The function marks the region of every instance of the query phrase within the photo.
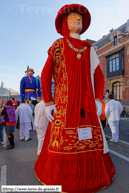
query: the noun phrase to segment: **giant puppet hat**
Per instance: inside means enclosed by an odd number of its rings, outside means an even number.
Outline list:
[[[31,72],[35,73],[33,69],[32,68],[28,68],[25,72],[25,73],[29,71],[33,71]]]
[[[57,32],[61,34],[62,36],[62,23],[64,19],[68,14],[74,12],[78,12],[81,16],[82,14],[83,20],[83,28],[80,34],[84,33],[88,28],[90,24],[91,20],[91,16],[87,8],[82,5],[78,4],[69,4],[71,5],[66,5],[62,7],[59,11],[55,20],[55,24]]]

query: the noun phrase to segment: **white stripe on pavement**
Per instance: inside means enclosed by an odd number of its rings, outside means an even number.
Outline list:
[[[118,141],[127,145],[129,145],[129,143],[121,140]],[[110,136],[106,135],[104,135],[108,138],[112,138]]]
[[[118,153],[114,151],[109,149],[109,152],[125,160],[129,162],[129,158],[125,156],[123,156],[123,155]]]
[[[128,117],[127,119],[125,118],[122,118],[119,120],[125,121],[129,121]]]
[[[5,165],[6,166],[2,166],[1,169],[1,183],[0,186],[1,184],[0,188],[2,185],[7,185],[6,172],[7,174],[7,166]],[[0,193],[1,193],[1,187],[0,189]]]
[[[118,141],[127,145],[129,145],[129,143],[121,140]]]

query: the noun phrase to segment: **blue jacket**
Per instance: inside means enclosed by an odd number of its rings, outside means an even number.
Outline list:
[[[37,98],[37,93],[38,91],[38,96],[41,97],[41,91],[39,79],[35,78],[37,77],[31,76],[30,75],[31,81],[28,76],[24,77],[23,77],[20,83],[20,100],[24,100],[25,97],[31,98],[32,97]],[[31,82],[32,79],[32,84]]]

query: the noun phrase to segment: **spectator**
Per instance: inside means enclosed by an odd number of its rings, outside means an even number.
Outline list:
[[[108,102],[109,92],[108,88],[106,91],[105,98],[105,104]]]
[[[34,114],[34,105],[33,105],[31,100],[30,99],[28,103],[32,111],[33,116]]]
[[[114,99],[113,94],[110,94],[109,97],[109,102],[106,104],[105,111],[106,118],[108,119],[108,123],[110,127],[112,134],[112,139],[109,140],[113,142],[118,142],[119,136],[119,125],[120,115],[123,110],[123,108],[120,102],[119,102],[115,100]]]
[[[41,99],[40,97],[36,97],[38,98],[36,99],[38,103],[42,100]]]
[[[126,112],[125,107],[123,107],[123,112],[122,110],[121,116],[122,116],[126,117],[127,113]]]
[[[2,117],[1,113],[3,108],[3,104],[1,102],[0,104],[0,141],[1,145],[4,145],[3,140],[3,125],[1,123]]]
[[[15,109],[16,111],[17,107],[17,103],[14,99],[13,97],[11,100],[13,104],[13,106]]]
[[[29,105],[28,104],[29,102],[29,98],[27,97],[24,98],[25,104]]]
[[[25,141],[28,141],[32,139],[29,137],[29,129],[31,125],[32,115],[32,111],[30,107],[28,106],[30,105],[26,105],[25,101],[21,101],[21,105],[17,108],[16,113],[16,115],[19,115],[20,129],[20,139],[22,142],[25,138]]]
[[[46,131],[48,123],[48,120],[46,116],[44,108],[45,108],[45,104],[44,101],[40,101],[35,107],[35,111],[34,109],[35,115],[35,119],[34,126],[35,124],[37,134],[38,142],[37,155],[39,155],[41,151],[43,144]]]
[[[106,92],[105,99],[108,99],[109,95],[109,90],[107,88]]]
[[[106,125],[106,121],[105,110],[105,105],[104,101],[105,97],[103,95],[102,106],[102,112],[100,116],[101,123],[103,128],[104,129]]]
[[[6,149],[10,149],[14,148],[14,136],[13,134],[15,131],[16,120],[15,115],[15,110],[13,106],[13,104],[11,100],[8,100],[5,107],[4,108],[1,113],[1,115],[3,115],[1,122],[2,123],[6,122],[5,123],[5,131],[7,135],[10,145],[8,145]]]
[[[29,105],[32,111],[32,114],[33,118],[31,123],[32,127],[28,130],[32,130],[33,127],[33,130],[37,130],[34,128],[34,108],[35,108],[33,104],[32,103],[31,99],[29,99]]]
[[[17,106],[21,105],[20,104],[19,99],[17,102]]]
[[[4,107],[6,104],[3,100],[2,98],[1,100],[1,104],[2,103]]]

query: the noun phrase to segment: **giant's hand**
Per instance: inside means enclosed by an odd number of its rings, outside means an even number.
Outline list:
[[[102,106],[101,102],[95,100],[96,105],[97,115],[100,116],[102,112]]]
[[[56,112],[56,105],[49,105],[51,106],[46,106],[45,108],[45,112],[47,119],[51,122],[53,122],[51,121],[55,119],[54,118],[51,114],[51,113],[53,109],[55,114]]]

